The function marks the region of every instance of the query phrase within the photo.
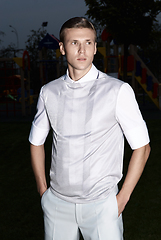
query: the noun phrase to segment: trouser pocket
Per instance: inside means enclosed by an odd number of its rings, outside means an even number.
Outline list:
[[[44,203],[47,195],[50,190],[49,187],[43,194],[41,198],[41,204],[43,210],[44,208]]]

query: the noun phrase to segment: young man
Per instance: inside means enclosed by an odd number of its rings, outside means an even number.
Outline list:
[[[144,121],[143,120],[131,88],[128,84],[116,79],[112,78],[96,69],[92,63],[94,55],[96,54],[96,32],[92,24],[83,18],[77,17],[66,21],[60,31],[60,50],[62,54],[66,56],[68,67],[66,75],[45,85],[41,90],[37,106],[37,113],[34,119],[31,130],[29,139],[31,144],[31,157],[32,165],[36,180],[38,191],[41,197],[41,201],[44,214],[45,236],[45,240],[75,240],[79,239],[79,228],[85,240],[123,240],[122,213],[142,173],[150,152],[148,132]],[[53,134],[52,157],[50,175],[50,186],[47,190],[44,162],[45,164],[44,143],[50,128],[52,128]],[[122,187],[118,193],[117,185],[122,176],[122,171],[124,144],[124,135],[133,150],[126,177]]]

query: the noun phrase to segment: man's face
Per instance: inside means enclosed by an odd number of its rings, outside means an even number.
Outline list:
[[[59,45],[60,45],[60,50],[62,54],[62,55],[66,55],[66,57],[68,65],[69,73],[77,71],[80,75],[80,76],[84,76],[90,69],[91,68],[94,56],[96,53],[96,48],[95,35],[93,30],[92,29],[84,28],[72,28],[70,29],[66,29],[65,32],[64,43],[61,42]]]

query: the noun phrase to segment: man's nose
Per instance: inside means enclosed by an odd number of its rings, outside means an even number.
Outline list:
[[[79,47],[79,51],[80,53],[84,53],[85,52],[85,48],[84,44],[80,44]]]

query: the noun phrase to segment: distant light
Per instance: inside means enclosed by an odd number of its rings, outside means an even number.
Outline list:
[[[48,24],[48,22],[43,22],[42,25],[44,27],[46,27]]]

